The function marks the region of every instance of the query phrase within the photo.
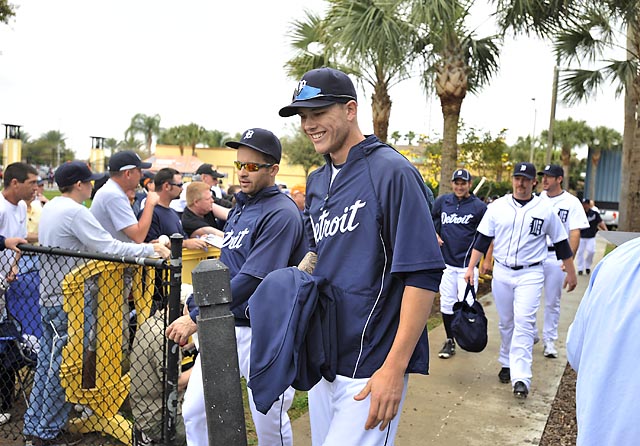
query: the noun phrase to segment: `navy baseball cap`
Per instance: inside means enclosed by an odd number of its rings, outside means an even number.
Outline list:
[[[343,72],[332,68],[324,67],[308,71],[303,75],[294,92],[291,104],[279,110],[279,115],[283,117],[288,117],[297,114],[299,108],[322,108],[337,103],[346,103],[352,100],[357,101],[357,95],[352,80]]]
[[[260,128],[252,128],[245,131],[240,141],[232,141],[226,142],[226,146],[237,150],[241,146],[245,146],[271,156],[276,159],[276,163],[280,163],[282,151],[280,140],[270,131]]]
[[[457,179],[461,179],[465,181],[471,181],[471,176],[470,172],[465,169],[458,169],[453,172],[453,173],[451,181],[455,181]]]
[[[196,174],[199,175],[206,174],[211,176],[214,178],[224,178],[225,175],[222,174],[218,172],[214,169],[212,165],[207,163],[204,163],[200,165],[196,171]]]
[[[60,165],[56,170],[54,177],[58,187],[70,186],[79,181],[84,182],[93,181],[101,178],[103,174],[93,174],[87,164],[81,161],[72,161]]]
[[[552,164],[548,165],[546,165],[543,171],[540,171],[536,174],[541,175],[546,175],[554,177],[564,176],[564,172],[562,167],[558,165]]]
[[[535,166],[531,163],[525,162],[521,162],[516,164],[514,171],[513,176],[523,176],[529,179],[535,179],[536,175],[536,170]]]
[[[113,172],[118,171],[123,171],[132,169],[137,168],[142,168],[146,169],[150,168],[153,164],[147,162],[143,162],[139,156],[135,152],[131,151],[122,151],[116,153],[112,155],[109,161],[109,171]]]
[[[580,201],[584,204],[589,204],[590,206],[590,199],[586,198],[584,198]]]

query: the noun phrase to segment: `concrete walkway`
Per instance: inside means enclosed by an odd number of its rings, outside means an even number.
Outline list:
[[[411,375],[407,396],[403,409],[399,432],[395,442],[397,446],[439,445],[462,446],[467,445],[482,446],[539,445],[558,386],[566,365],[566,335],[580,301],[587,287],[590,275],[578,276],[578,286],[570,293],[563,292],[561,303],[561,317],[559,329],[559,339],[556,343],[559,353],[559,359],[544,358],[542,342],[534,346],[532,387],[526,401],[514,398],[510,384],[501,384],[497,376],[500,366],[497,359],[500,342],[497,314],[492,294],[481,298],[489,323],[489,343],[482,353],[468,353],[458,348],[455,356],[447,360],[436,357],[445,339],[444,326],[440,326],[430,332],[431,363],[429,376]],[[308,414],[293,422],[295,446],[311,446]],[[597,236],[595,263],[601,258],[605,248],[605,241]],[[543,302],[538,315],[538,329],[540,333],[543,325]]]

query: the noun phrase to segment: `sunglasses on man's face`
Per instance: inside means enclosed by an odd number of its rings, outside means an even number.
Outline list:
[[[245,169],[249,172],[256,172],[261,168],[268,168],[273,166],[274,164],[265,163],[263,164],[259,163],[247,162],[234,161],[234,166],[235,164],[236,169],[240,170]]]

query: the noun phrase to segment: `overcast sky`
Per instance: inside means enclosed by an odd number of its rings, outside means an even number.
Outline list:
[[[79,158],[88,157],[92,135],[122,140],[131,118],[137,113],[160,114],[162,128],[192,123],[234,134],[250,127],[265,127],[280,135],[288,133],[287,125],[298,123],[296,118],[280,119],[277,110],[288,103],[297,81],[286,76],[282,65],[292,56],[286,35],[292,20],[302,18],[305,8],[318,12],[324,9],[323,0],[280,0],[272,2],[257,0],[223,2],[207,0],[113,0],[109,1],[65,0],[10,0],[19,6],[16,17],[8,26],[0,24],[0,123],[18,124],[35,139],[48,130],[59,130],[67,137],[67,146],[75,150]],[[462,117],[467,126],[496,133],[506,127],[508,143],[548,127],[554,61],[549,44],[528,39],[507,39],[501,57],[501,68],[491,85],[476,96],[468,95],[463,104]],[[439,102],[436,97],[426,97],[416,79],[399,84],[391,90],[393,105],[389,131],[424,133],[436,137],[442,134],[442,120]],[[608,88],[595,101],[571,108],[559,105],[556,119],[583,119],[591,126],[603,125],[623,131],[623,100],[614,98],[614,88]],[[360,91],[360,124],[365,133],[372,133],[370,102],[371,91]],[[476,7],[473,21],[479,25],[478,38],[491,32],[491,21],[486,20],[486,8]]]

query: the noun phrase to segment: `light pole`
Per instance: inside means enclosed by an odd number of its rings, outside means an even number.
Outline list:
[[[532,133],[530,139],[530,162],[533,163],[534,161],[534,141],[536,129],[537,108],[536,107],[536,98],[534,97],[530,99],[533,103],[533,128]]]

